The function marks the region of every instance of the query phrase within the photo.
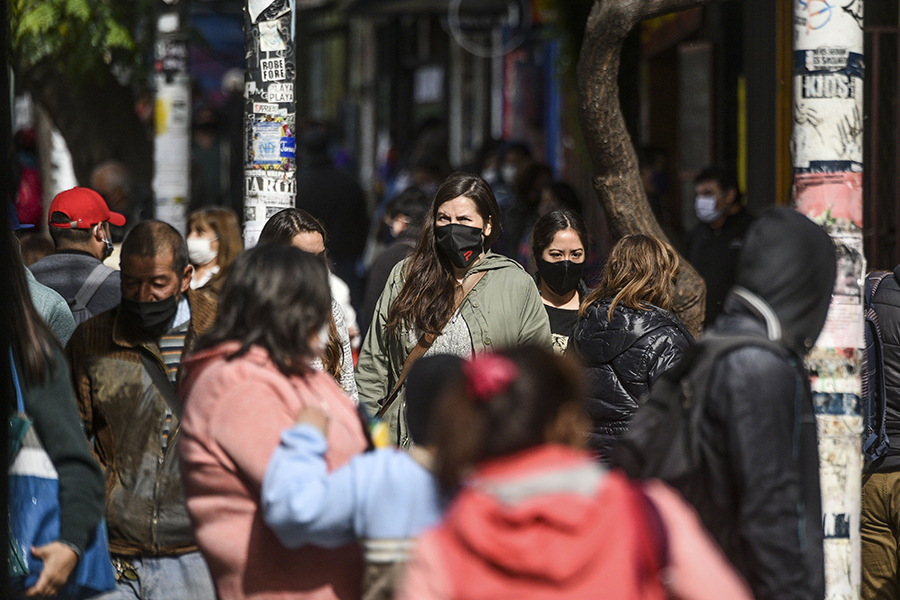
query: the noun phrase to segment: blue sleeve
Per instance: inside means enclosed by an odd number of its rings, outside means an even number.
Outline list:
[[[286,548],[296,548],[309,544],[330,548],[342,546],[354,540],[353,520],[356,494],[353,479],[353,462],[329,475],[324,455],[327,450],[327,441],[318,429],[310,425],[301,424],[282,432],[281,443],[272,456],[263,479],[261,497],[264,520]]]

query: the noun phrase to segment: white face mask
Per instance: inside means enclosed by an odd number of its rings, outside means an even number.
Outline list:
[[[704,223],[712,223],[718,220],[722,217],[724,211],[716,207],[717,197],[709,195],[698,195],[695,200],[695,211],[699,220]]]
[[[503,180],[507,185],[511,185],[519,172],[515,164],[504,164],[501,168],[501,176]]]
[[[206,265],[217,258],[217,250],[210,249],[212,240],[204,238],[187,238],[188,257],[191,263],[200,266]]]
[[[329,328],[327,323],[320,328],[317,337],[317,346],[315,350],[318,355],[323,355],[327,347],[330,337],[330,333]]]

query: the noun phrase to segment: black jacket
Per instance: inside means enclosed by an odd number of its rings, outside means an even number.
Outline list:
[[[706,396],[708,417],[704,437],[715,449],[705,457],[709,482],[702,504],[712,503],[713,508],[699,511],[703,521],[732,563],[747,580],[757,600],[820,600],[824,595],[823,520],[820,493],[816,414],[802,357],[809,352],[824,325],[835,279],[836,265],[833,241],[823,229],[791,208],[774,208],[755,221],[747,232],[733,287],[712,330],[718,335],[753,334],[782,344],[790,360],[767,349],[751,346],[731,352],[716,363]],[[849,525],[843,515],[833,515],[832,536],[849,540]]]
[[[589,307],[585,316],[576,326],[573,347],[587,368],[589,412],[593,422],[593,430],[590,436],[590,446],[603,457],[609,457],[609,450],[617,438],[626,432],[631,418],[651,386],[663,372],[677,364],[693,341],[692,337],[677,317],[668,311],[654,306],[649,310],[636,310],[620,305],[616,307],[611,322],[607,317],[611,299],[607,298]]]
[[[709,484],[701,518],[730,561],[747,580],[757,600],[792,599],[821,599],[824,593],[823,544],[816,419],[807,375],[801,357],[795,354],[789,362],[766,348],[749,346],[730,353],[718,362],[712,375],[707,396],[707,418],[704,435],[711,449],[705,459]],[[767,336],[766,324],[735,296],[729,296],[714,329],[715,334]]]

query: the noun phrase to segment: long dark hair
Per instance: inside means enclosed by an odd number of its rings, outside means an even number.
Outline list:
[[[59,350],[60,344],[53,332],[39,315],[33,305],[22,260],[18,249],[18,245],[10,229],[7,225],[4,229],[0,260],[7,264],[12,276],[9,282],[12,289],[12,296],[8,311],[4,311],[6,321],[4,329],[12,333],[12,349],[17,368],[24,383],[30,386],[38,386],[46,381],[49,373],[55,368],[54,349]],[[4,347],[4,355],[0,360],[9,361]]]
[[[532,253],[535,258],[539,258],[558,232],[568,229],[574,230],[578,236],[586,253],[589,246],[589,237],[584,222],[578,214],[569,210],[555,210],[539,218],[534,225],[532,232]]]
[[[489,249],[501,232],[500,210],[491,188],[481,177],[463,173],[454,173],[443,182],[436,193],[430,209],[430,218],[426,218],[415,249],[406,268],[406,281],[389,311],[388,328],[391,332],[401,323],[414,326],[423,333],[439,335],[440,329],[450,316],[453,308],[455,282],[452,265],[447,257],[438,249],[435,239],[435,226],[438,209],[446,202],[463,196],[472,200],[485,223],[491,223],[490,235],[485,236],[484,249]]]
[[[580,370],[573,360],[534,346],[524,346],[499,352],[492,356],[513,363],[515,371],[511,381],[500,389],[478,394],[482,382],[463,365],[464,376],[451,385],[438,404],[438,419],[432,419],[432,439],[436,447],[436,473],[444,489],[453,489],[468,470],[484,460],[507,455],[548,442],[548,430],[565,406],[570,405],[581,412],[583,408],[583,390]],[[494,369],[486,369],[485,378],[496,377]]]
[[[207,349],[227,341],[237,341],[241,346],[229,359],[244,355],[253,344],[263,347],[280,371],[287,375],[305,373],[307,365],[304,359],[316,355],[309,344],[310,337],[325,324],[330,315],[331,301],[326,267],[319,258],[293,247],[270,244],[264,244],[243,252],[235,261],[221,291],[217,320],[209,331],[198,341],[197,350]]]
[[[290,246],[294,237],[300,233],[313,232],[322,235],[323,243],[327,241],[326,230],[319,220],[306,211],[294,208],[286,208],[273,215],[266,223],[260,235],[258,244],[277,244],[285,246]],[[339,382],[343,364],[343,353],[333,314],[327,321],[329,332],[329,338],[322,359],[323,368]],[[322,257],[323,262],[327,265],[327,257]]]

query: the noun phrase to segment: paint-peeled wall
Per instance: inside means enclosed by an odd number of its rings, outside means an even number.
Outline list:
[[[245,97],[244,140],[244,234],[245,248],[255,245],[266,221],[274,214],[285,208],[294,207],[296,198],[295,77],[295,43],[293,25],[294,2],[289,0],[247,0],[245,7]]]
[[[826,598],[832,599],[859,599],[860,571],[860,494],[862,459],[861,448],[862,418],[860,414],[860,364],[864,357],[862,290],[865,268],[862,243],[863,123],[863,0],[794,0],[794,118],[792,144],[796,208],[823,226],[834,240],[838,262],[837,279],[826,325],[808,359],[818,423],[821,482],[825,539]]]

